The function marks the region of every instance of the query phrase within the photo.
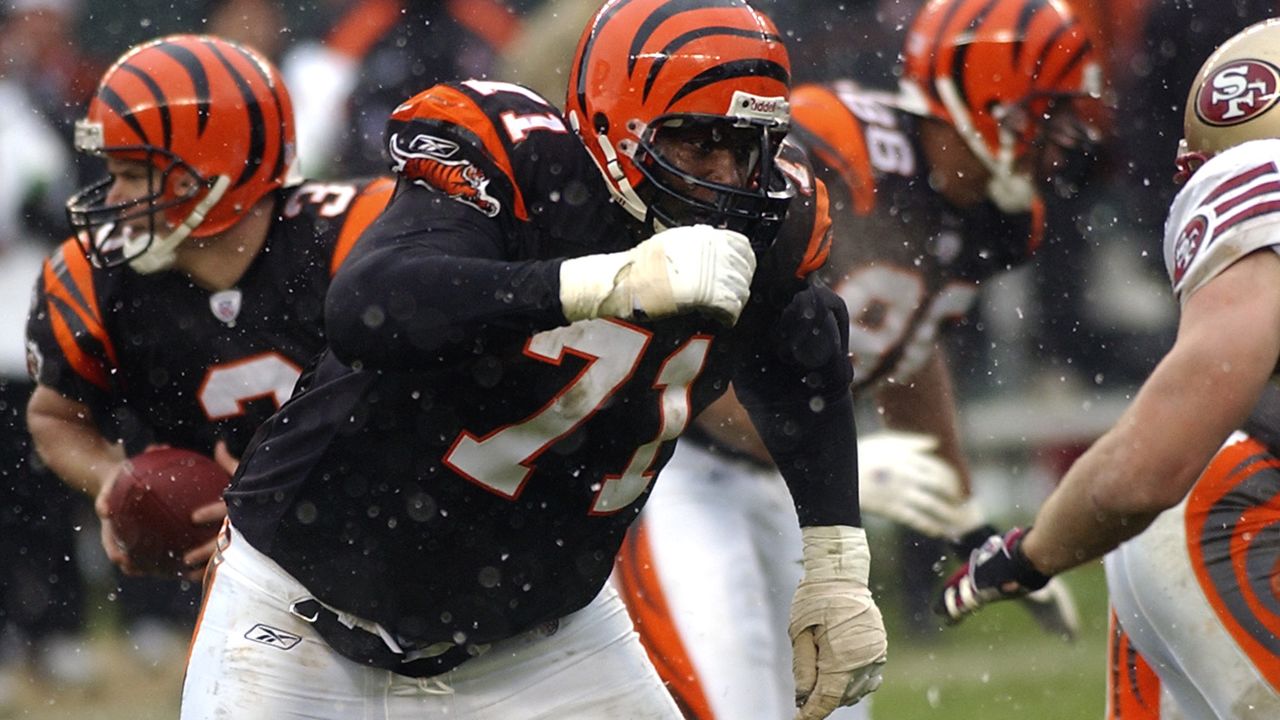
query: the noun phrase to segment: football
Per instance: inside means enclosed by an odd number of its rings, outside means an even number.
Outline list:
[[[108,514],[119,542],[135,568],[143,573],[172,576],[183,571],[182,555],[189,549],[204,543],[216,536],[221,522],[196,525],[189,519],[195,509],[220,499],[230,480],[229,474],[211,458],[192,451],[174,448],[160,448],[146,451],[131,458],[118,475],[107,497]]]

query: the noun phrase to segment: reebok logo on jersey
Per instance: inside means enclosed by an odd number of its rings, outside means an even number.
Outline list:
[[[1245,122],[1266,112],[1280,99],[1280,69],[1269,63],[1260,60],[1244,59],[1222,66],[1204,81],[1198,90],[1195,106],[1197,116],[1207,124],[1215,126],[1229,126]]]
[[[477,209],[489,217],[497,216],[501,209],[501,202],[486,192],[490,181],[483,171],[467,159],[453,159],[460,147],[449,139],[420,133],[405,141],[398,132],[389,139],[388,150],[394,164],[393,171],[421,186],[442,192],[451,198]]]
[[[252,641],[286,650],[290,650],[301,642],[301,636],[262,624],[257,624],[246,633],[244,637]]]

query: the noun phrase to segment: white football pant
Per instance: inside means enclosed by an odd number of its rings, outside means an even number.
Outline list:
[[[443,718],[474,720],[644,718],[679,720],[680,714],[648,659],[617,594],[609,584],[589,606],[560,620],[556,631],[536,630],[493,644],[487,652],[439,676],[419,679],[361,665],[338,655],[315,633],[310,624],[290,613],[291,603],[311,596],[306,589],[232,529],[230,541],[215,569],[196,632],[184,682],[181,720],[255,719],[408,720]]]
[[[802,574],[800,532],[791,498],[783,480],[774,470],[712,452],[698,444],[683,439],[654,484],[654,490],[623,548],[614,577],[653,660],[689,720],[792,720],[796,711],[788,625],[792,598]],[[869,698],[853,706],[838,709],[829,717],[835,720],[867,719]]]

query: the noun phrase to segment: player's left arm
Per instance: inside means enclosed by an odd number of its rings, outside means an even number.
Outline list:
[[[792,642],[798,719],[824,718],[839,705],[851,705],[880,685],[880,669],[886,661],[887,641],[882,619],[869,589],[870,550],[861,523],[858,495],[856,437],[851,393],[852,370],[847,358],[848,317],[842,300],[828,289],[810,286],[795,296],[734,379],[739,396],[789,488],[802,528],[804,574],[793,599],[789,632]]]
[[[1280,257],[1269,248],[1254,252],[1230,266],[1187,299],[1182,311],[1176,342],[1114,426],[1075,463],[1042,508],[1022,547],[1027,557],[1043,573],[1054,574],[1101,556],[1145,528],[1156,515],[1181,501],[1226,437],[1244,422],[1280,358]]]

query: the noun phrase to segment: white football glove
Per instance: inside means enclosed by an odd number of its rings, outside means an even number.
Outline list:
[[[907,526],[927,536],[943,538],[952,537],[965,530],[971,514],[966,502],[960,476],[952,466],[935,453],[939,442],[931,435],[893,431],[880,431],[860,437],[857,444],[859,477],[859,497],[861,509]]]
[[[751,280],[756,266],[756,258],[747,238],[739,233],[706,225],[670,228],[659,232],[630,250],[617,253],[591,255],[565,260],[560,269],[560,294],[564,315],[570,322],[600,317],[628,319],[638,316],[652,319],[698,310],[728,325],[734,324],[748,299]]]
[[[797,720],[820,720],[842,705],[851,705],[878,688],[882,680],[880,672],[887,659],[887,638],[882,619],[868,586],[870,554],[864,529],[846,526],[820,526],[802,528],[804,575],[794,595],[789,631],[793,648],[793,668],[796,684]]]

